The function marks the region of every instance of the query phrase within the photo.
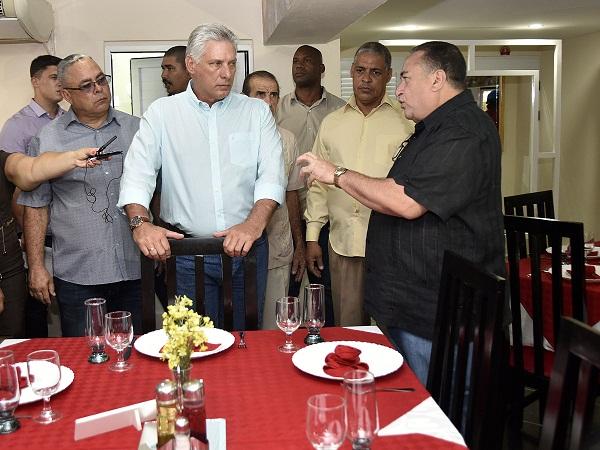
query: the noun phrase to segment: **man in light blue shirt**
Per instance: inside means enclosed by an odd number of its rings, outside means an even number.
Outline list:
[[[186,67],[192,79],[185,92],[157,100],[149,108],[142,118],[139,131],[135,136],[126,159],[118,206],[123,207],[129,218],[134,240],[145,256],[164,261],[171,254],[167,238],[183,238],[183,234],[152,225],[149,220],[148,205],[154,191],[157,171],[162,168],[161,219],[187,235],[198,237],[224,237],[224,251],[234,258],[234,328],[244,328],[243,271],[241,260],[254,244],[257,257],[257,289],[259,320],[261,316],[266,282],[268,251],[264,230],[273,212],[284,200],[285,184],[281,141],[272,115],[264,102],[231,92],[236,66],[236,36],[223,25],[200,25],[190,34],[186,54]],[[205,257],[206,313],[218,324],[223,314],[217,306],[218,291],[221,278],[220,258]],[[177,261],[178,278],[178,293],[194,296],[193,259],[179,257]]]

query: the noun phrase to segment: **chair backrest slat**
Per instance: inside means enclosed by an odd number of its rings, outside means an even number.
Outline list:
[[[444,257],[427,388],[436,401],[463,435],[470,449],[491,449],[502,448],[502,428],[497,425],[502,422],[504,405],[501,390],[502,370],[506,365],[506,341],[502,328],[504,304],[504,279],[486,272],[471,262],[447,250]]]
[[[217,255],[221,256],[223,277],[220,300],[224,314],[224,329],[233,330],[233,299],[232,258],[224,253],[223,244],[223,239],[209,238],[187,238],[180,240],[169,240],[172,257],[167,260],[166,268],[167,272],[167,295],[169,303],[173,303],[176,292],[176,266],[174,256],[194,256],[195,265],[196,307],[199,314],[204,314],[204,255]],[[246,330],[257,329],[258,323],[256,283],[256,257],[253,247],[244,259],[244,278],[245,326]],[[144,332],[148,332],[156,329],[154,289],[154,261],[141,254],[142,281],[142,319]]]
[[[563,317],[561,321],[561,331],[551,377],[539,448],[545,450],[578,450],[583,448],[584,438],[591,420],[598,387],[598,375],[600,367],[600,332],[579,321],[569,318]]]

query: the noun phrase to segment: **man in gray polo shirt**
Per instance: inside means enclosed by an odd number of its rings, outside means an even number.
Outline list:
[[[127,220],[116,207],[125,154],[139,125],[139,119],[111,108],[110,79],[89,56],[75,54],[65,58],[58,66],[58,75],[64,97],[71,105],[70,111],[48,125],[30,143],[30,154],[34,156],[50,150],[65,151],[83,147],[99,147],[114,136],[118,137],[104,152],[123,151],[102,163],[102,168],[92,171],[76,169],[64,176],[43,184],[31,193],[23,193],[18,201],[26,206],[24,225],[29,266],[29,287],[32,294],[47,305],[55,294],[59,305],[63,336],[79,336],[84,334],[85,314],[83,300],[93,297],[107,298],[107,310],[127,310],[132,312],[134,329],[141,330],[140,270],[139,253],[132,239]],[[54,280],[46,270],[43,263],[44,252],[43,241],[48,222],[48,210],[52,221]]]

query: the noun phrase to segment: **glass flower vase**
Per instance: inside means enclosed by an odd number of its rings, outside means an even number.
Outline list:
[[[184,383],[190,380],[190,377],[192,368],[192,364],[190,364],[186,367],[177,366],[172,369],[173,374],[173,378],[177,386],[177,409],[178,413],[181,413],[183,409],[183,394],[182,387]]]

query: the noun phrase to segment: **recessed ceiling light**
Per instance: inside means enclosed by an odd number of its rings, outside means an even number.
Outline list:
[[[539,23],[535,23],[528,25],[528,28],[531,29],[539,29],[543,28],[543,24]]]
[[[408,24],[406,25],[402,25],[391,27],[391,30],[396,31],[415,31],[423,29],[423,27],[418,25],[412,24]]]

